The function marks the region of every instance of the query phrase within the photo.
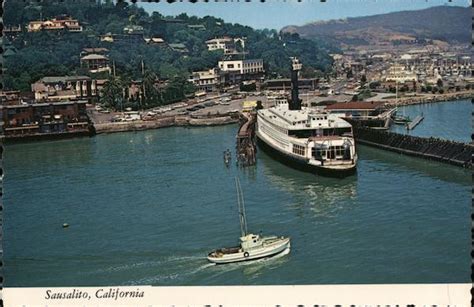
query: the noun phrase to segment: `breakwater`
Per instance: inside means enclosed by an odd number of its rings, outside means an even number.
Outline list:
[[[426,104],[430,103],[451,101],[469,99],[474,98],[474,91],[463,91],[459,92],[442,94],[424,95],[420,95],[404,97],[398,97],[398,99],[392,98],[394,99],[386,99],[386,105],[390,107],[402,106],[405,105]]]
[[[103,123],[94,123],[96,134],[132,131],[136,131],[154,129],[177,126],[214,126],[237,123],[239,119],[232,115],[225,115],[223,116],[170,116],[152,120],[141,120],[125,122]]]
[[[354,135],[357,142],[363,144],[409,155],[447,163],[463,167],[471,167],[471,162],[474,145],[467,144],[460,142],[450,141],[432,137],[426,138],[400,134],[387,131],[376,130],[369,128],[354,125]]]

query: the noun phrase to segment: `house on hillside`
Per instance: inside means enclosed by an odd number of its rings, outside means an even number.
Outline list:
[[[228,37],[224,37],[220,38],[216,38],[208,40],[206,42],[207,47],[209,51],[219,50],[223,50],[225,55],[226,54],[231,53],[235,51],[235,46],[234,41],[232,38]]]
[[[136,25],[128,25],[122,29],[125,34],[134,35],[143,35],[144,33],[144,29],[142,26]]]
[[[19,25],[16,26],[12,25],[5,25],[3,29],[3,31],[4,35],[10,38],[14,38],[19,34],[22,32],[21,26]]]
[[[206,27],[202,24],[199,24],[195,25],[188,25],[187,27],[194,30],[205,31],[206,29]]]
[[[189,51],[186,46],[182,43],[173,43],[168,46],[174,51],[185,54],[189,53]]]
[[[165,46],[166,44],[166,43],[163,38],[159,37],[153,37],[149,38],[144,38],[145,42],[150,45],[154,45]]]
[[[43,30],[51,31],[60,30],[66,30],[70,32],[82,32],[83,29],[78,20],[66,15],[62,15],[45,21],[30,21],[27,28],[29,32],[37,32]]]
[[[82,67],[86,68],[89,72],[93,73],[106,72],[110,73],[111,72],[110,61],[108,57],[104,55],[98,54],[89,54],[82,57],[81,57],[80,61],[81,67]]]
[[[81,57],[91,54],[95,54],[108,55],[109,51],[109,49],[101,47],[96,47],[98,48],[83,48],[80,54]]]

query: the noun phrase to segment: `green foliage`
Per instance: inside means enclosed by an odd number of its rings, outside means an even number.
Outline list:
[[[32,83],[45,76],[82,74],[90,75],[86,70],[80,67],[80,53],[83,48],[92,47],[104,47],[110,49],[109,56],[114,63],[117,78],[109,78],[107,93],[104,102],[113,107],[117,107],[117,84],[126,85],[130,80],[147,79],[153,75],[157,77],[170,80],[168,87],[157,94],[152,86],[146,86],[145,98],[142,102],[146,106],[164,104],[181,99],[196,89],[186,81],[191,71],[209,69],[216,66],[223,57],[222,51],[208,51],[205,41],[217,36],[245,37],[245,45],[238,44],[238,49],[248,53],[247,58],[260,58],[264,60],[266,73],[270,76],[289,76],[290,57],[298,56],[304,65],[303,77],[321,77],[323,71],[327,71],[332,65],[332,60],[327,53],[336,51],[333,47],[322,41],[302,39],[296,34],[279,33],[275,30],[255,30],[248,26],[226,23],[221,19],[209,16],[201,18],[181,14],[175,18],[162,16],[158,11],[150,15],[143,9],[127,2],[103,1],[43,0],[43,1],[25,6],[22,1],[6,1],[5,7],[4,21],[6,25],[21,25],[24,29],[29,21],[52,18],[64,14],[79,20],[84,27],[84,31],[79,33],[41,31],[32,33],[22,32],[12,43],[19,51],[5,61],[6,74],[5,81],[5,88],[29,91]],[[123,28],[130,24],[142,26],[146,37],[161,37],[168,43],[183,43],[190,52],[184,55],[167,47],[123,40],[110,43],[100,41],[100,36],[108,33],[123,34]],[[191,29],[188,25],[204,25],[205,30]],[[141,62],[144,61],[148,76],[142,76]],[[108,78],[109,76],[95,74],[95,78]]]
[[[112,108],[119,109],[119,107],[123,105],[123,84],[122,79],[111,76],[105,84],[102,90],[101,97],[101,103],[106,106]]]

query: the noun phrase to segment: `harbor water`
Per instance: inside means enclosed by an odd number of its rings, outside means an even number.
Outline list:
[[[193,128],[172,128],[105,135],[88,138],[8,145],[5,152],[4,211],[4,286],[183,285],[223,285],[371,283],[453,283],[470,281],[471,173],[465,169],[397,154],[363,146],[358,146],[359,158],[357,174],[343,179],[321,177],[289,168],[259,151],[256,166],[242,169],[235,166],[235,155],[228,169],[223,162],[223,151],[229,148],[234,154],[236,125],[217,127]],[[244,194],[249,230],[256,233],[291,236],[292,246],[290,254],[254,262],[214,265],[207,262],[206,254],[216,248],[237,245],[240,230],[234,176],[239,176]],[[438,124],[428,128],[435,136],[464,137],[470,134],[470,102],[436,103],[423,110],[425,120],[413,132],[421,132],[433,117]],[[451,119],[450,106],[469,115],[467,124]]]
[[[454,101],[435,103],[421,104],[398,107],[397,115],[408,116],[413,120],[418,116],[422,115],[425,118],[412,130],[407,130],[405,125],[392,125],[391,131],[404,134],[409,134],[414,136],[427,137],[435,137],[455,141],[467,143],[471,142],[472,120],[472,104],[471,100],[462,100],[458,101]]]

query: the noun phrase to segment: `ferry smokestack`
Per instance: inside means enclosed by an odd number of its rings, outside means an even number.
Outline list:
[[[291,100],[289,105],[289,109],[292,110],[301,110],[301,101],[299,98],[298,78],[298,74],[302,67],[302,65],[297,58],[292,58],[291,82]]]

